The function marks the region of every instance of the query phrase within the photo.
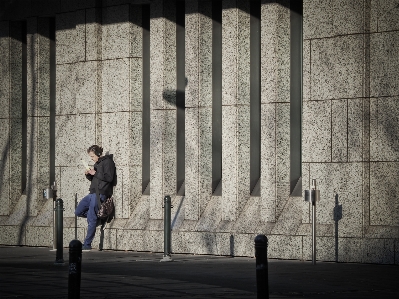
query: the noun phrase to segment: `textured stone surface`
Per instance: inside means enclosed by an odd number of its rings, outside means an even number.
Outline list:
[[[362,224],[363,220],[362,213],[363,198],[362,191],[362,167],[362,163],[331,163],[329,164],[315,163],[310,164],[310,179],[317,179],[317,187],[320,191],[320,202],[317,203],[317,212],[316,210],[317,223],[326,224],[338,224],[338,229],[339,237],[361,237],[362,233]]]
[[[1,152],[0,165],[0,180],[1,184],[0,191],[0,195],[2,200],[2,204],[0,210],[0,215],[8,215],[10,207],[10,181],[9,183],[10,175],[10,164],[9,155],[10,145],[9,134],[10,130],[9,125],[9,119],[0,119],[0,148]]]
[[[396,97],[392,98],[386,98],[370,99],[370,159],[374,161],[395,161],[399,160],[399,148],[398,133],[396,129],[399,122],[398,113],[398,108],[397,106],[399,98]]]
[[[274,222],[276,218],[276,175],[276,150],[275,146],[276,142],[275,130],[276,124],[276,109],[275,104],[262,104],[261,107],[261,177],[261,216],[263,221],[267,221]]]
[[[302,148],[302,156],[303,162],[327,162],[331,161],[331,101],[308,101],[303,103],[303,122],[302,129],[303,127]]]
[[[311,55],[312,59],[311,64],[312,71],[311,75],[312,85],[312,100],[318,100],[336,98],[353,98],[362,96],[362,90],[363,68],[364,38],[359,34],[354,36],[343,36],[331,39],[323,39],[312,41]]]
[[[372,162],[370,166],[370,225],[378,225],[399,226],[399,221],[397,216],[399,211],[399,203],[398,196],[399,186],[396,178],[398,174],[398,167],[397,163],[391,162]]]
[[[362,105],[368,104],[362,99],[353,99],[348,101],[348,162],[363,161],[363,143],[366,138],[363,136],[367,134],[365,130],[364,125],[367,119],[364,115],[366,112]]]
[[[117,59],[113,60],[108,60],[103,62],[102,85],[102,108],[103,112],[129,111],[130,107],[129,88],[129,77],[130,63],[129,59]]]
[[[396,54],[396,50],[399,46],[398,31],[394,31],[392,32],[387,32],[372,34],[370,40],[370,95],[374,97],[387,96],[395,96],[399,94],[399,79],[397,71],[399,67],[399,59]]]
[[[331,113],[332,117],[332,135],[331,139],[332,145],[332,162],[346,162],[348,155],[348,135],[347,131],[348,125],[348,106],[347,100],[339,100],[337,101],[332,101]]]
[[[85,10],[81,10],[62,14],[57,14],[56,21],[56,58],[57,64],[67,63],[71,63],[85,60]]]
[[[377,2],[375,8],[377,16],[378,24],[378,31],[382,31],[397,30],[399,29],[399,18],[397,13],[397,2],[394,0],[385,0],[383,1],[379,0],[375,0],[372,2]]]
[[[129,9],[129,5],[119,5],[121,6],[104,7],[102,13],[102,55],[103,59],[110,59],[130,57],[130,36]]]
[[[0,73],[3,74],[0,78],[0,104],[3,108],[0,112],[0,118],[9,117],[9,109],[3,109],[9,107],[10,101],[9,95],[10,83],[9,79],[10,65],[10,54],[9,49],[10,45],[9,30],[9,22],[2,21],[4,22],[0,22],[0,62],[1,60],[0,67]]]
[[[356,0],[352,1],[346,0],[337,0],[339,1],[330,0],[324,1],[320,0],[316,0],[312,1],[304,1],[304,19],[306,20],[304,23],[304,39],[313,38],[319,38],[345,34],[363,33],[364,29],[363,9],[364,5],[362,0]]]
[[[86,32],[85,30],[86,37],[85,41],[86,51],[86,60],[98,60],[102,58],[102,28],[101,24],[102,20],[102,9],[97,7],[97,8],[86,9]]]
[[[282,5],[268,1],[262,1],[261,12],[261,103],[278,102],[289,102],[290,82],[290,39],[289,35],[290,29],[290,16],[289,9]]]

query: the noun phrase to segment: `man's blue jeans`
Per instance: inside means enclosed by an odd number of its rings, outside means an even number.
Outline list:
[[[87,218],[88,225],[87,234],[83,246],[91,246],[92,241],[94,238],[96,230],[97,218],[97,214],[98,208],[96,194],[92,193],[84,197],[79,203],[75,211],[75,215],[79,217]],[[101,203],[106,199],[106,196],[101,194],[100,197]]]

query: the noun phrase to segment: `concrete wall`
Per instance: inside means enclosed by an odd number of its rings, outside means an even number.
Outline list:
[[[288,259],[311,259],[311,209],[303,198],[290,196],[290,16],[289,1],[261,0],[261,161],[260,196],[250,196],[250,26],[249,1],[223,0],[222,5],[222,182],[222,196],[215,196],[212,189],[212,1],[185,0],[185,157],[176,156],[177,128],[177,95],[176,58],[176,2],[172,0],[137,1],[120,0],[52,1],[21,1],[0,1],[0,151],[0,244],[38,246],[52,246],[52,201],[42,200],[41,189],[50,186],[53,171],[60,195],[64,202],[64,245],[74,238],[74,196],[83,197],[88,189],[80,160],[88,160],[85,149],[96,142],[114,155],[118,171],[118,185],[115,190],[116,218],[105,230],[104,248],[145,251],[163,251],[163,197],[169,193],[172,198],[172,252],[183,253],[254,256],[253,239],[259,232],[269,236],[269,257]],[[399,75],[399,9],[395,0],[340,0],[332,1],[304,0],[303,13],[302,189],[309,189],[312,178],[317,180],[322,197],[317,206],[318,260],[331,261],[399,264],[399,240],[398,127]],[[150,136],[142,136],[143,96],[143,56],[148,54],[150,62]],[[142,138],[150,138],[150,193],[142,195]],[[150,4],[150,53],[143,53],[142,4]],[[56,76],[51,78],[50,53],[49,18],[55,18]],[[184,196],[177,192],[177,159],[185,159]],[[86,222],[78,219],[78,235],[81,240],[85,237]],[[55,141],[50,135],[51,118],[55,117]],[[51,79],[56,82],[55,99],[50,96]],[[97,233],[93,246],[98,247],[101,235]],[[26,44],[21,36],[26,25]],[[50,165],[55,158],[55,171]]]

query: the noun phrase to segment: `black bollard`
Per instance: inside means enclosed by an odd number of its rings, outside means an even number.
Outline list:
[[[258,235],[255,239],[255,246],[256,268],[257,294],[257,298],[260,299],[269,298],[268,275],[268,269],[267,252],[268,240],[265,235]]]
[[[72,240],[69,245],[69,264],[68,287],[68,299],[79,299],[80,297],[81,270],[82,250],[82,243],[78,240]]]
[[[63,200],[59,197],[56,201],[56,216],[57,236],[57,243],[56,256],[56,260],[54,264],[59,265],[64,265],[63,254],[63,210],[64,212],[63,205]]]
[[[161,258],[161,262],[164,262],[173,261],[171,258],[171,198],[168,194],[164,199],[164,254],[162,260]]]

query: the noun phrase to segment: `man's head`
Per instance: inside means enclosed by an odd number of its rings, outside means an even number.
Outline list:
[[[97,145],[91,145],[87,150],[87,152],[91,159],[95,162],[99,161],[98,160],[101,156],[103,152],[103,148],[102,148]]]

